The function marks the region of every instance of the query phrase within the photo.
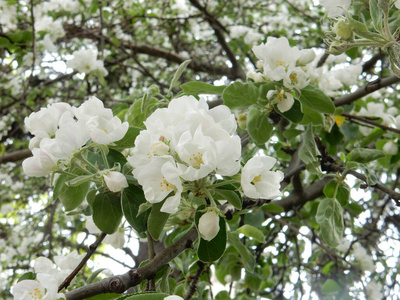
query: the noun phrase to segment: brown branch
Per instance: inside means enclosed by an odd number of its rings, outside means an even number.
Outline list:
[[[356,120],[372,125],[376,127],[379,127],[385,130],[394,132],[400,134],[400,130],[392,127],[386,126],[382,124],[375,122],[367,118],[359,116],[353,115],[346,113],[342,113],[341,115],[351,120],[352,119]]]
[[[88,285],[77,289],[73,291],[66,293],[66,300],[76,300],[85,299],[96,295],[108,293],[122,293],[128,289],[128,288],[136,286],[144,280],[155,274],[158,270],[171,261],[183,251],[188,248],[191,248],[193,243],[197,238],[198,234],[196,228],[193,228],[178,241],[162,251],[157,255],[147,264],[141,267],[133,269],[126,273],[108,278]]]
[[[79,264],[73,271],[61,284],[58,289],[58,293],[59,292],[63,289],[68,287],[71,282],[82,268],[84,267],[86,263],[92,255],[93,255],[97,248],[101,243],[103,241],[107,234],[105,233],[101,233],[98,237],[96,241],[91,245],[90,246],[88,251],[86,255]]]
[[[337,107],[349,104],[369,94],[382,88],[387,87],[391,85],[400,81],[400,79],[396,76],[393,76],[381,79],[380,79],[370,82],[366,85],[365,86],[358,89],[354,92],[350,94],[345,95],[341,97],[336,98],[333,102],[336,107]]]
[[[236,54],[233,51],[225,39],[223,32],[228,32],[220,22],[212,15],[207,11],[206,7],[202,6],[198,0],[189,0],[191,4],[204,14],[205,18],[210,25],[213,29],[219,43],[225,51],[228,58],[232,65],[233,74],[234,74],[236,78],[245,79],[246,77],[245,73],[236,58]]]
[[[14,162],[22,160],[28,157],[32,156],[32,154],[30,150],[28,149],[21,149],[23,150],[19,150],[9,153],[7,153],[2,156],[0,156],[0,164],[10,162]]]
[[[201,261],[197,261],[198,269],[195,275],[191,280],[191,283],[188,291],[184,299],[185,300],[190,300],[193,296],[196,291],[198,281],[204,269],[205,265],[205,263]]]

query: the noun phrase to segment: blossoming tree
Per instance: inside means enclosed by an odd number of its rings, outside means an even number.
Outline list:
[[[400,80],[400,2],[391,0],[293,1],[221,1],[203,0],[139,1],[58,0],[40,1],[2,0],[0,4],[0,139],[0,263],[0,298],[5,299],[130,299],[368,299],[392,298],[399,294],[399,219],[400,193],[398,189],[400,154],[398,150],[400,125],[397,84]],[[103,257],[126,270],[112,275],[109,262],[98,265]]]

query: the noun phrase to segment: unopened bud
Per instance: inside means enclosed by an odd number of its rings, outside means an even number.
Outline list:
[[[351,25],[343,18],[340,18],[335,24],[333,28],[333,29],[337,36],[344,40],[347,40],[351,38],[353,30]]]
[[[200,217],[198,227],[200,235],[204,240],[210,241],[215,238],[215,237],[218,233],[220,229],[219,224],[219,217],[217,213],[213,211],[208,211]]]

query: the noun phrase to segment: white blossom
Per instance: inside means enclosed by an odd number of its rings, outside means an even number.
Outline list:
[[[103,76],[108,76],[108,71],[104,68],[104,64],[102,60],[97,60],[97,51],[90,49],[82,49],[74,52],[73,54],[74,58],[67,62],[67,66],[71,68],[75,69],[79,72],[84,73],[91,73],[95,71],[99,72]]]
[[[381,284],[374,281],[370,281],[366,287],[366,292],[368,299],[381,300],[384,296],[382,292],[382,286]]]
[[[296,62],[300,57],[300,50],[296,47],[290,47],[289,43],[286,37],[276,38],[272,37],[268,37],[266,44],[262,44],[258,46],[254,46],[252,49],[255,54],[257,58],[263,61],[264,75],[271,80],[278,81],[283,79],[287,72],[287,69],[292,66],[295,66]]]
[[[283,172],[279,171],[270,171],[275,164],[277,159],[267,156],[255,156],[248,161],[242,169],[241,184],[245,195],[251,198],[273,199],[283,194],[280,191],[280,182],[283,180],[284,176]]]
[[[351,3],[351,0],[338,0],[334,1],[328,0],[320,0],[320,4],[327,10],[328,17],[335,17],[343,14],[343,9],[348,9]]]
[[[49,174],[57,169],[57,165],[55,164],[54,159],[49,153],[39,148],[35,148],[32,150],[33,156],[25,159],[22,163],[23,170],[25,174],[31,177],[40,177],[45,176]]]

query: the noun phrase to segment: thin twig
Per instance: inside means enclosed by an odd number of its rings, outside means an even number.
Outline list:
[[[73,271],[64,281],[60,286],[59,285],[58,292],[59,292],[63,289],[68,287],[71,282],[82,268],[84,267],[86,263],[92,255],[93,255],[97,248],[102,242],[106,236],[108,234],[104,233],[101,233],[98,237],[96,241],[91,245],[90,246],[88,251],[86,255],[79,264]]]

